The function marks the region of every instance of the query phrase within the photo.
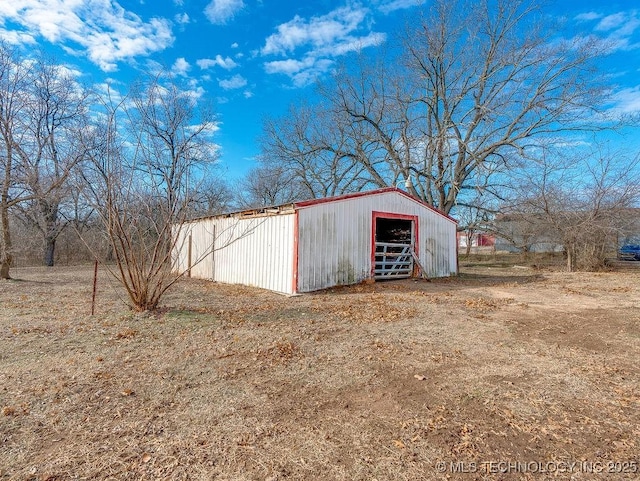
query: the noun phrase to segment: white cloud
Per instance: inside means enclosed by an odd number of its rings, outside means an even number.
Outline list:
[[[205,59],[200,59],[196,60],[196,64],[200,67],[200,69],[204,70],[208,69],[217,65],[217,63],[214,59],[204,58]]]
[[[153,75],[165,75],[167,67],[165,64],[153,59],[147,59],[144,63],[146,71]]]
[[[297,87],[311,83],[316,78],[331,69],[336,57],[371,46],[378,46],[386,40],[386,34],[375,32],[361,32],[370,12],[365,8],[357,5],[352,7],[342,7],[322,16],[313,17],[308,20],[295,16],[292,20],[277,27],[276,32],[268,37],[260,52],[264,56],[275,56],[286,57],[285,59],[269,61],[263,64],[267,73],[281,73],[289,76]]]
[[[247,90],[243,92],[243,96],[247,99],[252,98],[254,96],[253,92]]]
[[[327,48],[317,50],[316,53],[328,56],[340,56],[355,51],[359,51],[365,48],[382,44],[386,39],[386,33],[381,33],[373,32],[365,36],[354,38],[349,38],[335,44]]]
[[[0,28],[0,39],[10,44],[19,45],[33,45],[37,43],[37,42],[33,35],[27,32],[21,31],[23,32],[12,30],[6,30]]]
[[[228,70],[235,68],[237,64],[234,60],[229,57],[224,58],[220,55],[216,55],[215,59],[211,59],[207,58],[197,60],[196,63],[200,68],[204,70],[217,66],[221,67]]]
[[[235,75],[229,79],[219,80],[219,86],[225,90],[238,89],[247,86],[247,80],[240,75]]]
[[[585,12],[587,13],[583,13],[576,16],[575,19],[579,21],[591,21],[596,20],[602,17],[602,15],[595,12]]]
[[[301,71],[301,70],[313,67],[316,60],[312,57],[308,57],[303,60],[290,59],[274,61],[265,63],[265,70],[269,73],[282,73],[291,76]]]
[[[184,94],[185,95],[195,100],[199,100],[199,99],[203,98],[206,93],[205,89],[201,86],[194,86],[193,88],[185,91]]]
[[[69,78],[80,78],[83,74],[83,72],[73,66],[60,64],[59,67],[61,74],[68,77]]]
[[[191,67],[189,63],[187,62],[185,58],[182,57],[177,59],[172,67],[171,72],[177,75],[186,76]]]
[[[584,139],[583,135],[579,134],[575,137],[561,136],[553,136],[545,138],[544,142],[539,141],[531,144],[530,148],[541,153],[546,150],[545,146],[552,145],[556,148],[570,148],[587,147],[593,144],[592,143]]]
[[[637,38],[637,33],[640,29],[640,12],[632,10],[627,12],[619,12],[602,18],[595,27],[595,31],[600,35],[604,35],[604,39],[608,42],[611,51],[621,50],[626,51],[640,48]]]
[[[426,0],[393,0],[391,1],[383,1],[378,7],[381,12],[385,14],[401,9],[405,9],[424,4]]]
[[[239,47],[238,43],[237,42],[233,42],[235,43],[231,44],[231,48],[233,48],[234,49]]]
[[[609,15],[603,18],[602,19],[595,28],[599,31],[608,31],[613,29],[619,26],[625,22],[627,17],[625,13],[620,12],[615,14]]]
[[[226,23],[234,17],[244,6],[243,0],[212,0],[205,9],[205,14],[211,23],[218,25],[221,25]]]
[[[137,56],[145,56],[164,49],[174,41],[170,24],[166,19],[154,18],[146,22],[136,15],[122,8],[116,0],[23,0],[19,2],[0,1],[0,25],[9,21],[21,26],[24,32],[23,39],[42,37],[48,41],[70,49],[69,43],[80,47],[92,62],[105,71],[117,70],[117,63]]]
[[[184,13],[180,14],[176,14],[174,18],[176,22],[177,23],[181,25],[185,25],[189,23],[190,22],[190,18],[188,14],[187,13]]]
[[[615,31],[615,35],[621,37],[628,37],[634,34],[640,27],[640,17],[637,13],[629,16]]]
[[[626,114],[635,114],[640,113],[640,85],[635,87],[622,89],[613,96],[614,104],[614,110],[619,113]]]
[[[216,121],[206,124],[192,124],[185,129],[191,132],[202,131],[211,134],[216,132],[220,130],[220,126],[222,123],[218,121]]]
[[[102,96],[105,98],[109,98],[112,103],[116,104],[123,100],[123,96],[120,88],[125,89],[126,91],[126,87],[120,82],[114,79],[108,78],[102,83],[93,84],[93,88]]]
[[[307,21],[296,15],[292,20],[277,27],[277,33],[270,35],[266,40],[265,45],[261,50],[262,55],[279,54],[283,55],[292,52],[299,47],[307,45],[317,48],[329,46],[340,40],[348,38],[360,25],[366,17],[368,10],[362,7],[351,8],[346,6],[335,10],[323,16],[313,17]]]
[[[280,61],[266,62],[265,67],[266,73],[280,73],[289,76],[296,87],[302,87],[311,83],[317,78],[331,69],[335,62],[329,59],[319,59],[312,57],[307,57],[302,60],[289,59]]]

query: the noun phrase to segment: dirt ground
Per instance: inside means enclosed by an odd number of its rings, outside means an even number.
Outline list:
[[[15,268],[13,280],[0,282],[0,480],[130,479],[135,480],[315,480],[638,479],[640,470],[640,273],[564,273],[525,267],[465,266],[458,278],[427,281],[407,280],[334,289],[311,295],[286,297],[256,289],[192,280],[182,280],[164,300],[165,308],[153,316],[128,312],[119,289],[104,271],[100,274],[96,316],[90,316],[92,268]]]

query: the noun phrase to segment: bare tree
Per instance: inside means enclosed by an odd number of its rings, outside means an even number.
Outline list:
[[[39,232],[43,242],[43,261],[46,266],[54,266],[56,240],[70,218],[63,211],[66,203],[71,200],[71,185],[68,181],[71,170],[80,164],[85,156],[81,137],[83,131],[87,126],[88,94],[60,64],[42,54],[32,62],[29,87],[23,94],[28,95],[29,101],[22,113],[26,118],[23,126],[31,140],[28,145],[18,145],[17,150],[25,177],[25,188],[31,199],[21,203],[16,206],[24,219],[31,223]]]
[[[464,205],[459,207],[457,210],[458,229],[464,237],[465,241],[465,254],[468,258],[471,253],[474,239],[478,239],[478,236],[484,233],[492,233],[492,219],[496,213],[496,208],[494,205],[495,199],[491,197],[488,198],[479,193]]]
[[[504,242],[513,249],[523,254],[525,259],[528,259],[531,252],[537,249],[548,250],[554,250],[554,245],[560,243],[555,232],[549,231],[548,227],[538,212],[534,211],[527,211],[525,202],[516,206],[504,206],[505,211],[495,216],[489,224],[488,230],[498,237],[499,240]]]
[[[225,181],[219,177],[213,176],[213,172],[198,183],[188,196],[190,204],[189,207],[189,217],[194,217],[214,215],[230,211],[235,205],[235,200],[237,195]]]
[[[20,135],[17,125],[19,121],[19,113],[25,105],[26,100],[23,94],[28,84],[29,68],[20,62],[16,52],[4,44],[0,44],[0,149],[2,184],[0,194],[0,226],[1,230],[0,249],[0,279],[8,279],[13,258],[13,248],[11,234],[9,209],[24,199],[24,193],[19,190],[21,175],[20,177],[19,159],[14,147]]]
[[[638,156],[631,159],[623,154],[598,147],[591,154],[567,159],[558,152],[552,158],[545,155],[530,164],[526,172],[521,172],[514,181],[515,193],[511,202],[505,209],[513,221],[524,225],[523,230],[530,232],[535,231],[533,242],[557,243],[562,246],[567,258],[567,269],[571,271],[578,269],[596,269],[604,266],[606,255],[616,249],[618,236],[626,232],[629,224],[629,210],[637,205],[640,198],[640,160]]]
[[[9,278],[13,255],[9,210],[32,203],[35,223],[39,226],[52,260],[55,239],[59,232],[59,208],[64,189],[64,185],[72,170],[82,158],[82,153],[75,150],[76,143],[67,134],[75,128],[75,121],[84,109],[84,96],[71,84],[70,80],[52,60],[42,57],[35,60],[21,56],[17,51],[4,44],[0,44],[0,178],[2,184],[0,188],[0,278]]]
[[[198,107],[197,99],[166,76],[159,74],[135,85],[129,96],[118,102],[105,99],[103,122],[96,127],[92,149],[92,168],[88,175],[95,208],[104,224],[116,267],[115,275],[125,288],[132,306],[135,310],[148,310],[155,309],[164,293],[179,279],[181,273],[173,271],[172,254],[182,226],[190,212],[191,198],[207,169],[217,158],[217,149],[211,138],[215,128],[215,120],[210,110]]]
[[[558,138],[565,132],[602,127],[594,123],[595,113],[605,94],[593,72],[594,61],[602,51],[598,42],[590,39],[563,40],[552,25],[537,23],[535,2],[505,0],[474,2],[435,0],[424,17],[411,27],[404,41],[400,57],[370,61],[363,57],[357,66],[348,65],[338,70],[332,82],[319,89],[324,101],[312,107],[304,107],[291,126],[291,116],[267,124],[265,150],[271,155],[289,159],[304,166],[306,178],[324,170],[325,163],[317,162],[331,154],[355,162],[352,168],[343,170],[350,179],[347,184],[357,187],[357,180],[364,179],[365,185],[386,186],[409,180],[409,192],[448,213],[464,200],[468,192],[491,191],[494,174],[512,168],[525,150],[539,138]]]
[[[239,206],[243,208],[248,208],[281,205],[287,203],[305,199],[310,197],[311,195],[307,189],[303,187],[295,176],[288,172],[285,166],[273,163],[267,163],[263,162],[249,170],[249,171],[240,183],[240,191],[238,197]]]
[[[367,176],[366,163],[370,153],[357,136],[351,135],[351,130],[358,127],[351,124],[343,115],[335,113],[318,105],[313,107],[302,104],[296,107],[291,107],[287,115],[281,119],[266,119],[264,123],[264,133],[261,142],[263,152],[261,164],[265,169],[280,172],[299,188],[301,196],[305,198],[328,197],[361,190],[368,185],[375,185]]]

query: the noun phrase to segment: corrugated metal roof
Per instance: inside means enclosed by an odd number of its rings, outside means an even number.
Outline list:
[[[288,203],[277,206],[272,206],[248,209],[226,213],[193,218],[186,221],[186,223],[196,222],[209,219],[236,218],[249,218],[269,216],[284,214],[290,214],[295,211],[295,204],[291,203]]]

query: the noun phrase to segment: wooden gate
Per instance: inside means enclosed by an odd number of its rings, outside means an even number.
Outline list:
[[[407,278],[412,276],[414,264],[411,244],[375,242],[375,259],[374,278],[377,280],[388,279]]]

